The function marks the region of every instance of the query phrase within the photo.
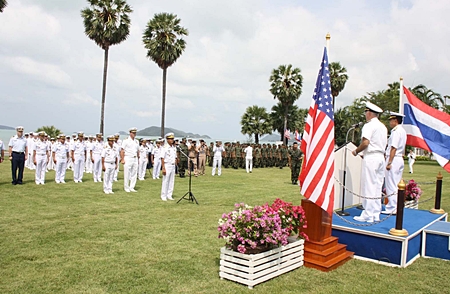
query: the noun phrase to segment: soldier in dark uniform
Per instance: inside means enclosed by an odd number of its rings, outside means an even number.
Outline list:
[[[230,144],[229,142],[225,142],[224,146],[225,156],[223,159],[223,166],[224,168],[228,168],[230,164]]]
[[[208,149],[209,154],[208,158],[209,162],[208,160],[208,166],[212,167],[213,165],[213,160],[214,152],[213,154],[214,143],[212,142],[210,142],[210,145]]]
[[[238,141],[235,146],[235,155],[236,155],[233,167],[236,169],[238,169],[240,165],[241,149],[241,147],[239,141]]]
[[[261,150],[261,156],[262,154],[261,163],[261,167],[266,167],[267,161],[267,151],[266,144],[263,144]]]
[[[281,169],[286,166],[286,165],[288,161],[288,150],[286,146],[286,145],[282,144],[284,145],[281,145],[281,164],[280,169]]]
[[[188,160],[186,157],[186,156],[188,153],[188,148],[186,144],[186,138],[182,138],[179,148],[184,154],[181,154],[181,152],[177,151],[177,157],[179,160],[178,166],[178,170],[180,178],[184,178],[185,176],[186,169],[188,168]]]
[[[289,164],[291,171],[291,181],[293,185],[297,184],[301,166],[302,162],[302,153],[298,147],[298,143],[294,141],[292,148],[292,150],[289,150],[289,155],[288,160],[289,158]]]

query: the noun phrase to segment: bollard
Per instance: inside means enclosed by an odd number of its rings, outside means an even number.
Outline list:
[[[404,212],[405,192],[406,185],[403,179],[402,179],[398,185],[397,205],[396,218],[396,224],[395,228],[390,229],[389,234],[396,236],[402,236],[400,237],[408,236],[408,234],[407,230],[403,229],[403,216]]]
[[[442,183],[443,175],[439,172],[436,178],[437,179],[436,184],[435,204],[434,208],[430,210],[431,213],[438,214],[444,214],[445,212],[444,210],[440,208],[441,202]]]

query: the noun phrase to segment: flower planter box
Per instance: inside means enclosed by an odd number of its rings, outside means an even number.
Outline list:
[[[303,265],[304,245],[304,240],[301,239],[292,243],[262,253],[254,254],[244,254],[230,250],[225,247],[221,247],[219,275],[221,279],[226,279],[246,285],[251,289],[258,284],[285,273],[300,267]]]
[[[406,200],[405,203],[404,207],[407,208],[414,209],[418,209],[418,201],[416,200]]]

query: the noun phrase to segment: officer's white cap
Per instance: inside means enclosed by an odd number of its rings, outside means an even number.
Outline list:
[[[84,136],[84,133],[81,131],[80,130],[77,134],[79,135],[77,136]]]
[[[23,131],[24,130],[23,126],[18,126],[17,128],[16,126],[16,131]]]
[[[137,132],[137,128],[135,127],[132,128],[131,129],[130,127],[129,132],[136,133]]]
[[[107,137],[108,141],[115,141],[115,136],[113,135],[111,135]]]
[[[400,118],[404,117],[404,115],[396,112],[392,112],[391,110],[390,114],[389,119],[395,119],[399,117],[402,117]]]
[[[366,103],[366,109],[364,110],[368,110],[375,113],[381,113],[384,111],[381,108],[374,104],[368,101]]]
[[[165,138],[170,138],[174,139],[174,133],[170,132],[172,133],[167,133],[165,136]]]

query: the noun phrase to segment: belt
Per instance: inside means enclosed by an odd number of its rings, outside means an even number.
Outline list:
[[[42,154],[36,154],[40,156],[48,155],[45,153],[40,153]]]
[[[136,158],[138,156],[126,155],[125,156],[125,157],[134,158]]]
[[[104,162],[110,164],[115,164],[115,162]]]
[[[18,154],[24,154],[24,152],[11,151],[13,152],[11,153]]]

